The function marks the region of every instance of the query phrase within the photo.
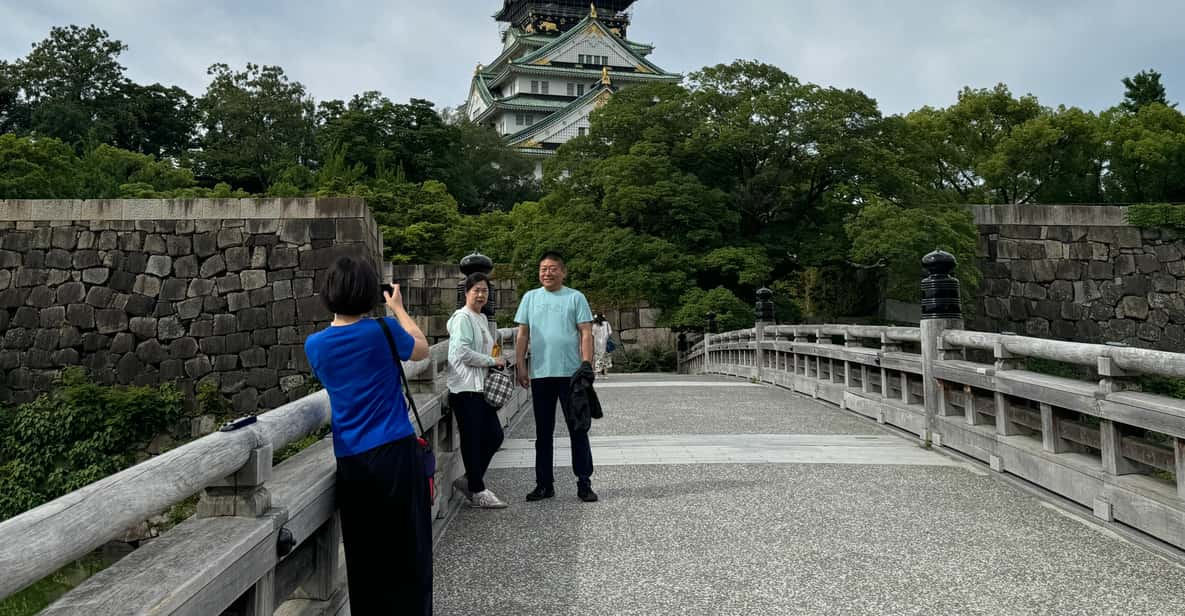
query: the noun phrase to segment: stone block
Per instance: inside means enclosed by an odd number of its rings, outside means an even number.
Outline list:
[[[1128,227],[1115,228],[1115,243],[1121,248],[1138,248],[1143,246],[1143,240],[1139,229]]]
[[[332,314],[324,304],[319,296],[311,296],[296,300],[296,305],[297,319],[302,322],[313,322],[324,321],[332,318]],[[285,323],[273,323],[277,326],[283,325]]]
[[[142,363],[149,364],[157,364],[169,358],[169,352],[155,338],[151,338],[142,342],[136,346],[135,355]]]
[[[173,269],[172,262],[172,258],[166,255],[154,254],[148,258],[145,272],[154,276],[161,278],[167,277],[171,274]]]
[[[1122,341],[1134,337],[1136,333],[1137,325],[1135,321],[1123,319],[1112,319],[1108,323],[1110,334],[1113,339],[1110,341]]]
[[[97,308],[107,308],[114,293],[113,289],[106,287],[92,287],[87,291],[86,303]]]
[[[53,364],[57,367],[61,367],[79,364],[81,357],[79,353],[75,349],[69,348],[65,348],[59,350],[53,354]]]
[[[1161,272],[1153,273],[1151,277],[1152,288],[1157,291],[1162,292],[1176,292],[1177,288],[1177,279],[1170,274]]]
[[[44,251],[36,250],[32,250],[24,254],[24,266],[27,268],[38,268],[42,269],[46,268],[46,254]]]
[[[45,263],[46,267],[57,269],[72,269],[73,255],[68,251],[60,249],[53,249],[48,252],[45,257]],[[90,253],[95,251],[86,251]]]
[[[1115,315],[1115,308],[1110,305],[1103,303],[1097,303],[1089,306],[1089,314],[1090,318],[1099,321],[1111,320]]]
[[[236,313],[250,307],[250,301],[249,294],[245,292],[239,292],[227,294],[228,308],[229,310]]]
[[[128,317],[122,310],[106,309],[101,309],[96,311],[95,315],[96,329],[100,334],[111,334],[119,332],[126,331],[128,326]]]
[[[219,294],[225,295],[242,290],[241,280],[238,274],[232,274],[234,273],[217,278],[216,282]]]
[[[1158,328],[1163,329],[1170,321],[1170,317],[1168,311],[1163,309],[1159,309],[1155,310],[1150,310],[1149,317],[1149,322]]]
[[[80,278],[77,273],[73,273],[67,270],[49,270],[49,274],[47,278],[47,284],[52,287],[56,287],[64,283],[73,280],[75,276]]]
[[[302,219],[289,219],[281,221],[280,227],[280,240],[286,243],[298,245],[302,245],[308,243],[310,239],[309,221]]]
[[[267,219],[247,219],[245,227],[248,233],[253,234],[274,234],[278,232],[280,227],[278,219],[272,218]]]
[[[1020,252],[1018,243],[1011,239],[1001,239],[996,243],[997,257],[1003,259],[1020,259]]]
[[[186,278],[194,278],[198,276],[200,272],[196,256],[191,255],[186,255],[174,259],[173,263],[174,273],[177,277]]]
[[[15,288],[8,288],[0,292],[0,307],[7,308],[14,308],[24,305],[25,301],[28,297],[30,289],[25,288],[21,289]]]
[[[47,286],[39,286],[31,289],[26,301],[28,305],[39,308],[45,308],[54,304],[56,294],[54,290]]]
[[[20,267],[16,273],[14,286],[19,287],[33,287],[47,284],[48,278],[48,271],[44,269],[25,267]]]
[[[1088,274],[1091,279],[1100,280],[1110,279],[1114,277],[1114,267],[1112,263],[1104,261],[1091,261],[1088,266]]]
[[[1035,318],[1025,321],[1025,331],[1028,336],[1039,337],[1048,337],[1050,334],[1050,325],[1048,320],[1041,318]]]
[[[202,309],[204,298],[200,297],[196,297],[181,301],[176,304],[177,315],[180,319],[188,321],[196,318],[202,313]]]
[[[114,231],[108,230],[104,230],[99,233],[96,248],[102,251],[108,251],[117,249],[119,244],[118,239],[118,234]]]
[[[133,251],[124,253],[120,269],[127,272],[135,274],[143,273],[146,271],[149,255],[143,252]]]
[[[188,255],[193,252],[193,247],[192,238],[187,236],[173,235],[168,235],[166,239],[167,254],[173,257],[178,257]]]
[[[243,389],[246,383],[246,378],[245,373],[238,371],[222,371],[221,378],[221,385],[220,389],[223,394],[231,394],[236,393]],[[232,357],[237,362],[237,356]]]
[[[279,327],[277,331],[277,340],[278,344],[285,345],[297,344],[302,343],[303,339],[295,327],[287,326],[283,327]],[[275,313],[273,311],[273,325],[276,325]]]
[[[86,304],[76,303],[67,306],[65,318],[68,323],[78,328],[91,329],[95,327],[95,308]]]
[[[58,227],[53,229],[51,243],[52,247],[68,250],[73,250],[77,247],[77,243],[79,230],[71,225],[64,227]]]
[[[258,347],[269,347],[277,344],[277,330],[271,327],[258,329],[252,332],[252,343]]]
[[[161,289],[161,279],[147,274],[136,275],[135,284],[132,288],[133,292],[150,297],[158,297]]]
[[[143,316],[132,317],[129,322],[129,327],[130,331],[142,339],[147,339],[156,337],[157,333],[157,319],[153,317]]]
[[[139,251],[143,250],[143,242],[140,232],[125,232],[118,235],[118,249],[125,251]]]
[[[239,353],[240,365],[245,368],[257,368],[266,366],[267,362],[267,355],[265,349],[258,347],[251,347]]]
[[[8,250],[0,250],[0,268],[9,269],[19,267],[24,262],[20,253]]]
[[[254,388],[250,387],[246,387],[232,397],[232,404],[236,411],[242,413],[257,410],[259,401],[258,396],[258,391]]]
[[[226,348],[226,352],[230,354],[236,354],[252,346],[251,337],[250,333],[244,332],[230,334],[225,337]]]
[[[202,262],[199,271],[200,278],[211,278],[226,271],[226,264],[221,254],[215,254]]]
[[[1132,274],[1136,271],[1136,263],[1135,256],[1133,255],[1124,254],[1117,257],[1114,263],[1115,276],[1124,276]]]
[[[347,256],[362,260],[368,256],[365,246],[360,244],[332,246],[304,251],[299,254],[300,269],[307,271],[328,269],[339,257]]]
[[[1079,321],[1084,319],[1088,316],[1086,307],[1080,304],[1069,301],[1062,301],[1060,316],[1063,320],[1072,321]]]
[[[224,254],[227,272],[239,272],[247,268],[249,264],[250,258],[249,252],[247,248],[242,246],[235,246],[227,249]]]
[[[174,359],[184,360],[196,357],[198,353],[198,343],[193,337],[184,337],[173,341],[169,346],[169,356]]]
[[[185,333],[185,329],[179,318],[174,316],[158,319],[158,326],[157,335],[160,340],[164,341],[171,340],[182,337]]]
[[[197,257],[205,259],[217,253],[218,251],[217,238],[215,234],[210,231],[205,233],[199,233],[193,236],[192,240],[193,248],[193,252]]]
[[[255,289],[248,291],[251,307],[261,307],[270,304],[273,300],[271,287],[264,287]]]
[[[292,281],[293,287],[293,296],[298,300],[309,297],[314,295],[313,281],[306,278],[297,278]]]
[[[156,234],[149,234],[145,237],[144,244],[144,251],[153,255],[164,255],[168,252],[166,243],[162,235]]]
[[[217,336],[229,334],[238,331],[237,324],[237,319],[235,315],[231,314],[216,314],[214,317],[213,334]]]
[[[82,282],[92,285],[101,285],[107,282],[111,276],[111,270],[104,267],[88,268],[82,271],[81,276]]]
[[[217,237],[217,249],[222,250],[235,246],[242,246],[244,239],[242,231],[236,227],[229,229],[223,229],[218,232]]]
[[[22,306],[16,310],[15,314],[12,319],[12,325],[16,327],[33,329],[39,327],[39,312],[36,308],[29,306]]]
[[[213,369],[208,357],[203,355],[188,360],[184,362],[185,372],[190,378],[197,379],[209,374]]]
[[[1045,245],[1044,241],[1022,241],[1018,243],[1019,254],[1021,259],[1035,260],[1046,259]]]
[[[267,276],[265,270],[247,270],[240,273],[240,278],[243,289],[248,290],[263,288],[267,285]]]
[[[268,258],[268,248],[261,246],[257,246],[251,249],[251,255],[249,265],[250,269],[259,269],[264,270],[267,268]]]
[[[6,289],[10,287],[12,279],[11,271],[7,270],[0,270],[0,290]],[[289,282],[289,290],[290,288],[290,280]]]
[[[1140,339],[1151,342],[1158,342],[1161,338],[1162,330],[1154,324],[1150,322],[1147,322],[1137,325],[1137,334]]]
[[[25,365],[30,368],[39,369],[48,369],[54,367],[53,355],[52,350],[38,347],[35,347],[27,352],[25,358]],[[48,386],[52,382],[46,374],[34,373],[34,381],[33,385],[34,389],[41,389]]]
[[[132,295],[127,297],[127,300],[122,309],[130,315],[137,316],[145,316],[153,314],[155,312],[157,301],[153,298],[141,295]],[[113,298],[111,307],[115,307]]]
[[[278,300],[288,299],[293,297],[292,286],[292,280],[279,280],[272,283],[272,289],[273,299]]]
[[[5,250],[21,253],[29,251],[31,247],[31,234],[24,232],[9,232],[4,234],[2,239],[0,239],[0,246]]]
[[[207,279],[196,278],[190,281],[186,293],[186,297],[193,298],[205,297],[213,293],[215,286],[215,282]]]
[[[4,334],[4,349],[29,349],[33,344],[34,338],[34,334],[33,330],[21,328],[13,328],[7,330]]]
[[[111,344],[111,337],[93,332],[89,332],[82,335],[82,344],[84,352],[90,354],[94,354],[99,351],[109,349]]]
[[[1048,289],[1048,298],[1057,301],[1071,301],[1074,296],[1074,285],[1070,281],[1064,280],[1057,280],[1049,284]]]
[[[199,341],[199,346],[202,352],[208,355],[216,356],[225,353],[225,338],[222,336],[211,336],[203,338]]]
[[[1180,249],[1174,244],[1164,244],[1153,247],[1157,260],[1161,263],[1166,263],[1181,260],[1182,256]]]
[[[213,335],[213,318],[208,315],[200,317],[189,325],[188,331],[191,336],[202,338]]]
[[[189,282],[188,280],[175,278],[169,278],[163,282],[159,296],[161,300],[177,301],[185,299]]]
[[[1044,285],[1036,283],[1026,283],[1024,290],[1024,297],[1028,299],[1041,300],[1048,298],[1048,293],[1047,289]]]
[[[76,327],[68,325],[59,329],[59,347],[64,348],[77,347],[83,345],[83,339],[81,331]],[[68,315],[69,317],[69,308]]]
[[[258,308],[249,308],[242,310],[237,313],[239,330],[249,332],[261,328],[269,327],[269,317],[268,310],[259,306]]]
[[[115,335],[112,340],[110,351],[117,354],[130,353],[135,349],[137,342],[134,335],[128,332],[122,332]]]

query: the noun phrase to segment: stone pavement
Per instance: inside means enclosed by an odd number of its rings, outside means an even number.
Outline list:
[[[576,500],[562,419],[557,424],[557,497],[529,504],[522,498],[533,486],[533,423],[526,417],[512,429],[487,478],[488,485],[512,504],[503,511],[461,510],[436,548],[436,615],[851,614],[1185,614],[1185,569],[1012,487],[981,468],[924,449],[857,416],[777,388],[717,377],[615,376],[597,386],[607,417],[593,424],[594,484],[602,501],[589,505]]]

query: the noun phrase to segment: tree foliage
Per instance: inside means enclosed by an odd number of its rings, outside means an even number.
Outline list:
[[[1150,69],[1141,71],[1134,76],[1122,78],[1122,82],[1125,87],[1124,100],[1120,104],[1120,108],[1129,112],[1137,112],[1147,106],[1156,103],[1166,106],[1170,106],[1166,97],[1166,92],[1161,80],[1162,75],[1158,71]]]

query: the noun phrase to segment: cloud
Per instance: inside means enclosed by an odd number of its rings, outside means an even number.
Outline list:
[[[1170,100],[1185,100],[1185,60],[1178,51],[1182,43],[1174,0],[1147,0],[1137,7],[1116,0],[1050,1],[999,0],[992,3],[956,0],[946,2],[850,0],[639,0],[629,38],[657,45],[652,60],[671,71],[687,73],[704,66],[744,58],[774,63],[805,81],[862,91],[877,99],[885,113],[902,113],[923,105],[948,106],[963,86],[988,87],[1003,81],[1017,94],[1034,93],[1045,104],[1105,109],[1122,99],[1121,78],[1150,67],[1162,71]],[[20,58],[55,25],[94,23],[130,46],[121,59],[134,80],[178,85],[200,95],[208,83],[206,67],[219,61],[238,68],[248,62],[281,65],[292,79],[302,82],[318,100],[342,98],[376,89],[397,102],[417,96],[450,107],[464,101],[474,65],[491,61],[500,52],[499,27],[491,18],[502,0],[439,0],[434,2],[342,0],[329,7],[316,2],[157,1],[96,0],[83,4],[67,0],[0,0],[6,35],[0,43],[0,58]]]

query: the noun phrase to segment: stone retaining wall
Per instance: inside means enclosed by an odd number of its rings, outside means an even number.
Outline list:
[[[1185,241],[1173,230],[1135,228],[1125,223],[1125,208],[1110,206],[975,206],[973,210],[979,230],[978,256],[983,276],[977,309],[970,325],[982,331],[1010,331],[1037,337],[1049,337],[1086,342],[1121,342],[1135,346],[1180,351],[1185,348]]]
[[[315,292],[327,267],[343,253],[379,262],[382,250],[377,226],[361,199],[199,199],[195,200],[120,200],[0,201],[0,395],[0,400],[17,403],[29,400],[48,387],[54,374],[65,365],[84,365],[99,382],[144,385],[176,380],[191,396],[198,381],[216,384],[238,412],[272,408],[305,394],[308,369],[302,342],[331,318]]]
[[[431,342],[447,339],[446,325],[448,317],[456,307],[458,285],[463,279],[458,265],[395,264],[390,266],[390,278],[401,285],[408,308]],[[674,338],[669,328],[658,327],[659,310],[643,304],[635,307],[602,310],[618,338],[626,345],[636,344],[645,347],[666,345],[674,346]],[[517,308],[519,298],[515,281],[508,276],[498,274],[500,267],[495,267],[493,280],[497,302],[497,313],[507,327]],[[595,305],[591,308],[596,311],[601,309]]]

